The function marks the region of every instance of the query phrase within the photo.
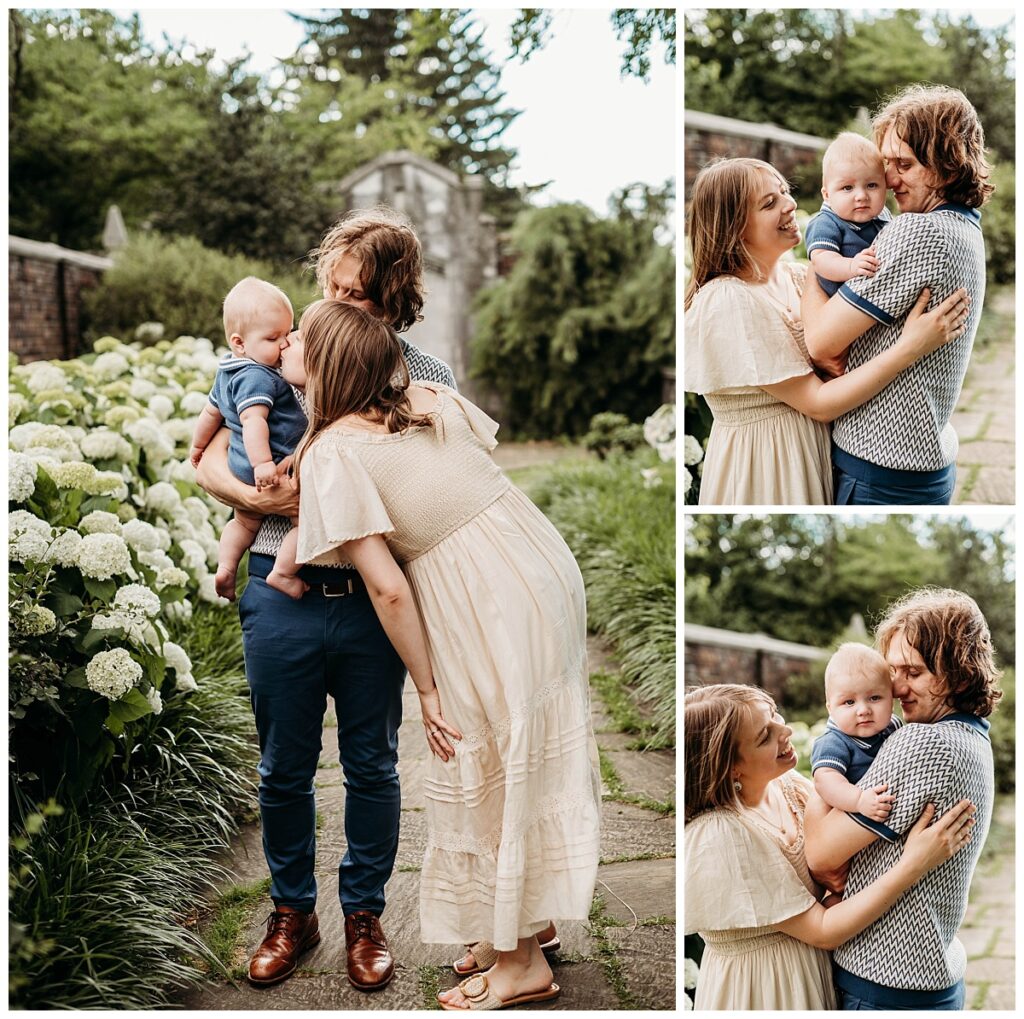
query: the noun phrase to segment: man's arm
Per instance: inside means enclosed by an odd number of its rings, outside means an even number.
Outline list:
[[[227,457],[230,434],[227,428],[222,428],[209,443],[196,471],[197,484],[219,501],[230,506],[262,515],[278,515],[290,517],[297,515],[299,502],[297,493],[290,485],[280,485],[259,491],[236,478],[228,467]]]
[[[814,275],[809,273],[804,286],[801,304],[801,312],[805,341],[813,361],[824,360],[842,355],[851,344],[872,326],[876,324],[876,320],[865,312],[852,306],[837,293],[830,299],[823,291]]]

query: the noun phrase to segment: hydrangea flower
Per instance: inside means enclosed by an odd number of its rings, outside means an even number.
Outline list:
[[[191,444],[191,439],[194,429],[194,425],[193,421],[180,418],[172,418],[164,422],[164,431],[166,436],[173,441],[176,445],[186,443]]]
[[[117,700],[135,686],[143,674],[142,666],[134,660],[125,648],[116,648],[111,650],[97,653],[86,666],[86,679],[88,687],[95,692],[112,700]]]
[[[159,421],[149,417],[142,417],[135,421],[125,424],[123,431],[134,442],[145,450],[148,459],[158,464],[163,462],[174,454],[174,445],[164,434]]]
[[[144,549],[136,553],[138,561],[154,570],[158,571],[169,568],[174,567],[173,560],[163,551],[159,549],[147,550]]]
[[[191,672],[177,675],[175,687],[176,691],[184,693],[190,693],[195,691],[199,688]]]
[[[161,568],[158,572],[155,583],[158,592],[167,587],[185,587],[188,583],[190,578],[187,572],[175,566]]]
[[[150,380],[138,377],[134,377],[129,385],[129,390],[131,397],[142,402],[148,401],[157,391],[157,386]]]
[[[684,439],[683,461],[685,466],[693,466],[700,462],[703,457],[703,450],[698,440],[693,436],[685,434]]]
[[[93,345],[93,350],[98,354],[117,350],[122,347],[121,341],[115,337],[107,335],[96,340]]]
[[[8,513],[8,530],[11,537],[19,533],[35,533],[49,540],[52,535],[53,527],[46,521],[26,510],[15,510]]]
[[[42,561],[51,564],[63,566],[76,566],[83,537],[75,530],[68,528],[51,541]]]
[[[192,618],[193,612],[193,607],[191,602],[187,600],[170,602],[164,606],[164,614],[167,619],[179,622],[187,622]]]
[[[227,605],[231,603],[217,594],[215,587],[215,575],[207,573],[200,577],[198,583],[199,591],[199,595],[202,600],[216,605]]]
[[[98,354],[92,366],[93,372],[99,380],[112,380],[117,379],[131,371],[129,361],[120,353],[112,350]]]
[[[91,512],[82,518],[78,525],[78,530],[84,534],[101,533],[122,534],[122,525],[117,515],[106,511],[97,510]]]
[[[23,612],[15,616],[14,622],[15,626],[20,633],[31,636],[42,635],[54,631],[57,625],[56,616],[50,609],[44,606],[35,605],[28,608]]]
[[[67,385],[67,379],[63,370],[55,364],[45,361],[38,361],[22,367],[28,370],[24,373],[26,385],[33,394],[50,389],[60,389]]]
[[[119,588],[115,595],[113,606],[115,612],[121,612],[129,616],[151,618],[159,614],[161,603],[159,596],[143,584],[130,584]]]
[[[30,407],[29,401],[20,393],[13,392],[9,394],[8,403],[8,415],[9,427],[13,427],[21,414],[27,411]]]
[[[181,504],[181,498],[174,486],[166,482],[158,482],[148,488],[145,494],[145,503],[146,507],[168,518],[172,517],[173,513]]]
[[[164,422],[173,415],[175,408],[173,400],[166,395],[158,393],[149,401],[148,408],[149,412],[160,422]]]
[[[207,393],[193,392],[188,392],[183,397],[180,404],[181,411],[186,414],[192,416],[197,415],[202,412],[209,401]]]
[[[664,462],[675,458],[675,406],[671,404],[664,404],[644,421],[644,440],[655,449]]]
[[[63,461],[81,461],[81,452],[77,443],[69,432],[57,425],[40,425],[31,435],[25,445],[25,449],[37,448],[41,447],[51,451],[56,458]]]
[[[147,691],[145,696],[154,714],[158,715],[162,712],[163,706],[161,695],[158,689],[154,687]]]
[[[165,551],[171,547],[171,536],[165,531],[139,519],[124,522],[121,532],[128,544],[137,551],[147,551],[160,550]]]
[[[11,535],[9,539],[9,559],[18,562],[24,563],[43,562],[50,543],[48,539],[35,532],[27,531],[22,533]]]
[[[83,487],[86,493],[92,495],[108,495],[117,500],[127,499],[128,493],[128,488],[120,474],[112,471],[97,471]]]
[[[179,674],[191,673],[193,668],[190,658],[184,649],[175,642],[168,640],[163,643],[162,652],[167,667],[172,669]]]
[[[172,460],[168,462],[164,475],[164,479],[168,481],[183,481],[187,483],[195,481],[195,471],[188,459],[180,461]]]
[[[124,429],[125,425],[136,421],[142,416],[139,410],[133,407],[127,406],[115,406],[106,412],[103,418],[104,424],[113,429],[119,428]]]
[[[47,472],[58,487],[65,489],[81,489],[87,491],[93,487],[98,472],[93,465],[86,462],[73,460],[50,467]]]
[[[14,427],[10,429],[8,437],[8,444],[10,448],[19,451],[26,451],[30,439],[45,427],[42,423],[31,421]]]
[[[34,491],[37,474],[37,463],[29,457],[16,451],[9,451],[9,463],[8,488],[9,500],[21,504],[31,497]]]
[[[90,460],[117,460],[123,463],[127,463],[133,461],[134,455],[131,445],[118,433],[106,428],[97,428],[90,432],[82,439],[80,446],[83,456]]]
[[[93,579],[105,580],[117,575],[128,573],[131,569],[131,560],[128,547],[123,538],[116,534],[94,533],[84,537],[79,552],[77,565],[82,574]]]
[[[155,321],[147,321],[140,324],[135,331],[135,339],[145,344],[150,343],[154,343],[162,339],[164,335],[165,328],[163,323]]]

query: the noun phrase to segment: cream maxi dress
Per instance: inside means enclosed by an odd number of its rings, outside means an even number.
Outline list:
[[[812,368],[798,315],[805,267],[780,260],[768,281],[755,286],[730,275],[714,278],[698,291],[685,315],[685,390],[704,395],[714,418],[703,466],[699,503],[705,505],[773,505],[832,504],[830,426],[807,417],[760,388],[807,374]]]
[[[809,873],[804,856],[803,814],[812,785],[792,771],[771,784],[772,795],[782,798],[797,822],[797,836],[791,846],[754,812],[719,808],[697,816],[685,826],[685,933],[698,932],[706,944],[696,991],[695,1009],[731,1011],[768,1010],[829,1010],[837,1008],[828,953],[774,930],[773,925],[806,911],[817,901],[817,889]]]
[[[435,427],[383,435],[337,426],[319,436],[301,461],[298,561],[322,564],[347,561],[339,546],[354,538],[381,533],[409,581],[423,621],[444,716],[464,734],[447,764],[431,754],[425,777],[427,840],[420,882],[421,939],[429,943],[493,942],[498,950],[511,950],[554,918],[585,920],[590,911],[599,857],[600,784],[590,715],[584,586],[572,553],[551,523],[506,477],[490,456],[498,425],[457,392],[435,383],[415,383],[438,393]]]

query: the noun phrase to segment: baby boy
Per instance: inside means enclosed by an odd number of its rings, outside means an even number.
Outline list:
[[[290,385],[275,370],[280,361],[282,344],[292,330],[293,310],[288,297],[275,285],[250,276],[236,284],[225,298],[223,312],[225,333],[231,352],[221,359],[209,401],[196,422],[189,458],[197,466],[207,445],[223,423],[230,429],[228,464],[236,477],[259,490],[279,484],[277,463],[292,453],[305,431],[306,418]],[[264,517],[237,509],[221,535],[215,585],[218,595],[234,601],[236,574],[241,557],[252,543]],[[307,586],[297,575],[297,531],[294,525],[280,548],[267,584],[295,598],[301,597]]]
[[[864,137],[851,132],[843,132],[831,143],[824,154],[822,167],[823,185],[821,190],[825,203],[807,225],[805,239],[807,253],[822,289],[831,297],[843,282],[858,276],[872,276],[880,267],[872,244],[883,226],[893,218],[885,207],[886,187],[884,164],[878,149]]]
[[[892,715],[893,695],[889,666],[878,651],[858,643],[843,643],[831,658],[825,671],[825,692],[829,716],[826,732],[815,741],[811,755],[812,776],[816,791],[830,806],[881,822],[889,816],[894,800],[885,783],[870,789],[858,789],[855,784],[869,768],[884,740],[904,723]]]

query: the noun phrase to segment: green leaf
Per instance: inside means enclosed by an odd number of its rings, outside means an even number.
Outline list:
[[[89,629],[76,643],[76,647],[84,653],[90,653],[96,648],[108,641],[116,641],[122,639],[125,635],[125,631],[119,627],[110,629]]]
[[[111,579],[101,581],[90,577],[83,577],[84,586],[89,594],[94,598],[106,604],[111,603],[117,591],[117,584],[115,580]]]
[[[87,689],[88,685],[86,679],[86,670],[84,666],[73,670],[63,677],[63,681],[66,685],[78,688]]]
[[[137,689],[130,689],[122,698],[110,704],[110,715],[107,722],[109,728],[111,717],[125,723],[152,713],[152,708],[145,696]]]
[[[120,719],[112,710],[105,720],[105,726],[114,736],[121,736],[124,732],[124,720]]]
[[[161,604],[164,605],[183,600],[186,596],[188,590],[184,587],[169,586],[162,589],[159,593]]]
[[[94,511],[102,511],[116,513],[119,505],[117,500],[112,499],[108,496],[92,496],[83,502],[80,508],[80,513],[84,516]]]
[[[68,592],[52,589],[44,600],[44,604],[48,607],[60,618],[66,618],[76,615],[83,607],[83,603],[80,598]]]

